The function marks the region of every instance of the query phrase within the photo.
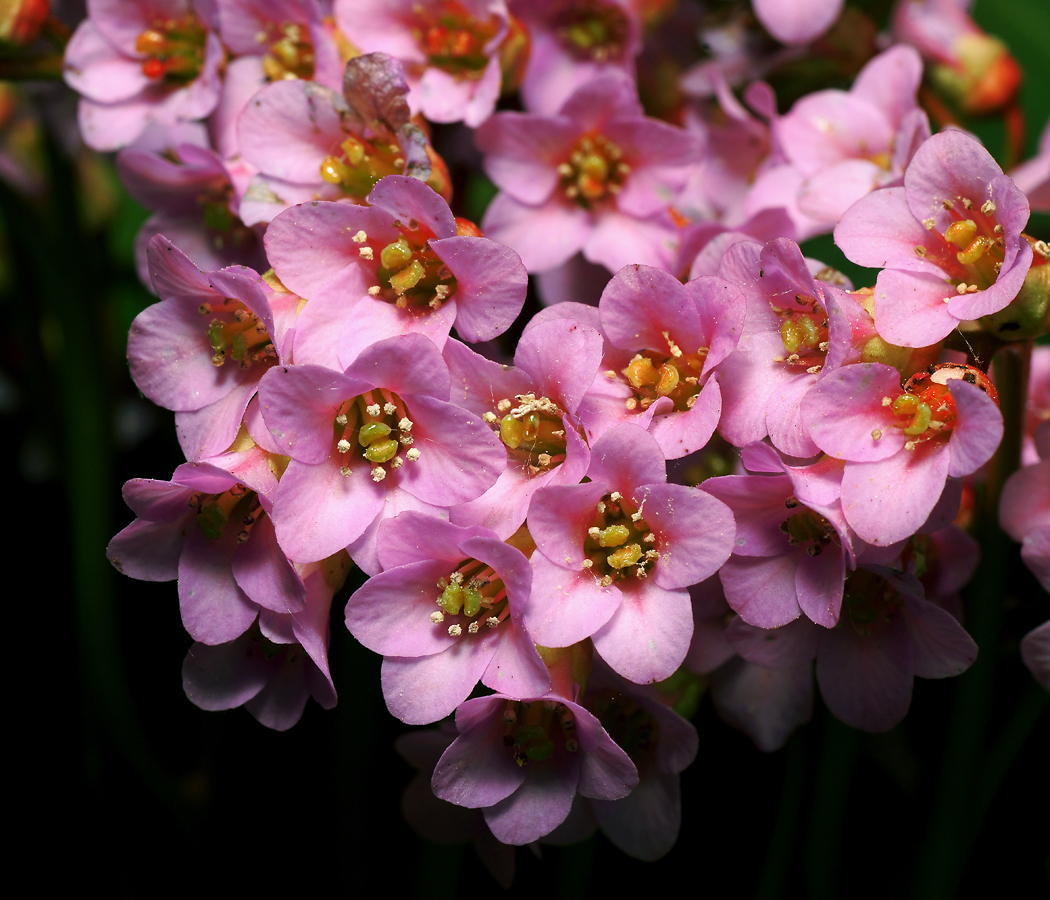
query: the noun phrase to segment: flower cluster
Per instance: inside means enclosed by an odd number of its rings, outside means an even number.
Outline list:
[[[114,151],[127,188],[154,212],[138,239],[139,269],[160,301],[134,319],[127,349],[133,379],[144,396],[173,412],[185,461],[167,481],[131,480],[123,495],[136,517],[108,546],[112,564],[135,579],[176,580],[183,623],[195,642],[182,669],[187,697],[205,710],[243,706],[271,729],[294,726],[310,696],[327,708],[337,699],[328,664],[330,606],[352,566],[368,577],[345,603],[345,629],[382,659],[381,689],[391,714],[413,726],[453,721],[406,746],[441,801],[476,811],[497,840],[514,846],[596,826],[627,853],[655,860],[674,844],[680,817],[678,778],[699,747],[686,699],[708,685],[721,716],[771,751],[811,714],[815,681],[830,712],[854,728],[885,732],[907,715],[915,678],[947,678],[968,669],[979,651],[961,623],[956,596],[977,563],[959,508],[1006,431],[990,353],[1010,342],[1023,350],[1050,328],[1050,247],[1026,234],[1030,204],[1046,203],[1045,157],[1010,178],[975,137],[953,127],[934,132],[919,99],[930,46],[936,3],[901,2],[895,45],[857,66],[852,88],[814,91],[781,113],[755,48],[757,19],[794,59],[837,21],[842,2],[761,3],[710,38],[711,58],[681,73],[675,101],[661,106],[639,90],[643,48],[659,13],[642,0],[309,0],[91,0],[65,56],[66,81],[80,92],[80,131],[93,148]],[[1002,523],[1043,585],[1050,588],[1050,465],[1046,357],[1036,354],[1025,463],[1002,491]],[[455,141],[442,144],[429,123],[460,123],[495,191],[479,225],[457,214]],[[802,253],[798,241],[831,231],[848,260],[880,270],[866,288]],[[958,46],[931,70],[967,98],[988,83]],[[1047,625],[1024,641],[1025,661],[1048,684]],[[523,320],[531,275],[546,308]],[[673,57],[655,38],[648,53]]]

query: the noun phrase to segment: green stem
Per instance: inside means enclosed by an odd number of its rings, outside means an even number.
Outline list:
[[[958,679],[936,798],[919,863],[913,895],[922,900],[947,900],[957,895],[969,852],[968,836],[981,813],[975,786],[993,701],[996,664],[998,660],[1002,613],[1003,578],[1007,566],[1010,540],[998,526],[998,504],[1003,484],[1020,463],[1030,345],[1005,347],[994,359],[994,374],[1004,421],[1004,437],[988,468],[987,479],[977,507],[976,536],[981,547],[981,560],[973,580],[964,593],[967,630],[980,649],[974,665]]]

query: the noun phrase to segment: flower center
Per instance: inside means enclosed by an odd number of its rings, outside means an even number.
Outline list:
[[[814,297],[796,294],[790,302],[781,307],[771,303],[770,308],[780,321],[779,332],[787,356],[775,357],[774,361],[804,368],[812,374],[819,372],[824,362],[829,346],[829,323],[826,313]]]
[[[513,748],[515,762],[520,766],[549,758],[555,752],[557,732],[552,738],[552,727],[556,722],[565,751],[575,753],[579,748],[575,719],[572,713],[563,703],[546,700],[537,702],[507,701],[503,715],[504,728],[503,741],[504,747]]]
[[[622,158],[620,148],[601,134],[586,134],[578,140],[567,160],[559,165],[557,169],[560,181],[560,187],[565,197],[586,209],[590,209],[621,190],[624,180],[630,172],[630,167]]]
[[[406,406],[398,395],[386,389],[375,389],[345,402],[340,406],[334,421],[335,452],[347,458],[340,470],[345,477],[353,472],[350,463],[357,455],[372,466],[371,477],[377,483],[383,481],[387,474],[386,465],[399,470],[406,460],[413,463],[420,458],[420,451],[412,446],[414,439],[411,433],[414,424],[407,414]],[[403,448],[408,448],[403,458],[399,453]]]
[[[935,262],[942,267],[953,281],[958,294],[973,293],[993,285],[1004,262],[1005,250],[1004,232],[995,215],[997,208],[993,200],[988,200],[978,209],[969,198],[959,198],[955,201],[943,200],[942,206],[954,220],[943,233],[936,231],[933,217],[924,220],[923,225],[941,241]],[[928,255],[928,248],[916,246],[915,251],[921,258]]]
[[[348,135],[333,154],[325,157],[320,166],[320,176],[325,182],[338,186],[348,195],[362,199],[368,195],[376,184],[387,175],[402,174],[405,160],[400,147],[396,142],[370,141],[362,137]]]
[[[205,538],[212,540],[220,539],[231,522],[238,528],[237,543],[244,543],[249,539],[251,530],[259,519],[265,515],[257,494],[239,483],[222,493],[209,495],[194,493],[187,501],[189,506],[197,510],[197,524]]]
[[[587,692],[587,707],[599,720],[602,726],[616,744],[625,751],[640,770],[643,762],[654,755],[659,737],[659,722],[636,701],[625,694],[606,689],[595,693]]]
[[[483,21],[475,17],[457,0],[441,0],[436,13],[420,4],[414,7],[415,20],[411,32],[422,52],[426,55],[429,66],[437,68],[463,79],[478,79],[490,61],[486,48],[499,31],[499,19],[494,15]]]
[[[313,45],[307,29],[299,23],[287,22],[282,25],[271,24],[266,31],[259,32],[255,39],[260,44],[269,44],[268,48],[262,59],[263,72],[270,81],[293,79],[311,80],[314,76],[315,56]]]
[[[823,552],[824,547],[836,540],[837,534],[834,528],[826,518],[805,507],[794,497],[790,497],[785,500],[785,507],[790,510],[797,510],[781,523],[780,530],[787,535],[788,544],[793,547],[804,547],[808,555],[814,558]]]
[[[592,570],[604,587],[632,575],[637,578],[646,578],[661,555],[656,548],[656,537],[643,518],[642,509],[615,491],[604,496],[597,504],[595,522],[588,530],[584,545],[584,567]]]
[[[692,354],[685,354],[665,330],[662,334],[667,341],[669,352],[665,354],[647,350],[634,356],[622,373],[636,395],[625,402],[629,410],[644,410],[661,397],[668,397],[673,401],[675,410],[682,411],[693,408],[701,388],[700,380],[709,348],[702,347]]]
[[[395,225],[401,232],[401,237],[381,247],[373,243],[363,229],[352,236],[352,241],[359,245],[358,252],[362,262],[375,264],[375,276],[378,283],[367,290],[370,295],[404,309],[411,309],[423,312],[439,309],[457,290],[457,280],[445,264],[429,246],[433,233],[412,218],[405,228],[395,221]]]
[[[471,558],[463,563],[445,579],[441,579],[436,586],[443,592],[436,601],[439,609],[430,615],[431,622],[445,626],[451,636],[458,637],[465,633],[472,635],[478,634],[483,628],[494,629],[510,615],[506,589],[502,581],[492,568]]]
[[[619,6],[594,0],[578,0],[569,5],[555,20],[554,33],[559,44],[575,59],[598,62],[621,60],[623,56],[630,25],[630,19]]]
[[[897,607],[899,603],[899,594],[890,584],[876,574],[863,569],[859,569],[847,577],[844,584],[843,607],[845,611],[852,626],[860,637],[872,637],[881,633],[897,614]],[[840,622],[844,621],[847,616],[841,616]]]
[[[549,470],[564,461],[566,450],[566,433],[561,409],[552,401],[545,397],[538,398],[532,393],[515,396],[518,407],[513,407],[509,399],[500,400],[496,409],[505,415],[500,418],[490,411],[482,416],[490,425],[498,422],[500,439],[508,449],[509,456],[533,474]]]
[[[277,356],[271,338],[259,318],[239,301],[231,298],[226,298],[220,303],[202,303],[198,309],[201,316],[210,317],[206,332],[214,352],[212,362],[215,367],[222,367],[228,359],[234,360],[240,368],[247,369],[255,365],[268,367],[276,362]]]
[[[195,16],[191,15],[180,19],[158,19],[136,38],[135,50],[145,57],[141,64],[142,71],[149,79],[181,87],[197,78],[204,64],[206,32],[201,22]]]

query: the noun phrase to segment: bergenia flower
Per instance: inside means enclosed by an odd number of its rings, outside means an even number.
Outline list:
[[[533,591],[526,615],[526,625],[541,646],[566,647],[591,635],[596,651],[617,673],[639,684],[667,678],[685,660],[692,632],[692,609],[687,587],[713,574],[730,556],[734,533],[733,517],[727,506],[702,490],[666,483],[666,461],[654,438],[635,424],[622,424],[609,431],[593,446],[587,484],[544,487],[534,495],[529,512],[529,530],[538,547],[531,559],[534,571]]]
[[[721,396],[716,374],[717,367],[736,346],[744,327],[745,301],[738,287],[717,277],[701,277],[683,285],[669,273],[651,267],[635,265],[622,268],[607,285],[599,305],[603,331],[611,347],[606,354],[606,365],[617,348],[619,358],[596,382],[591,391],[585,425],[592,442],[616,423],[629,420],[649,430],[668,459],[680,458],[704,447],[715,430],[721,409]]]
[[[162,299],[139,314],[133,322],[127,343],[131,375],[141,392],[162,407],[175,411],[180,443],[188,459],[202,459],[225,451],[236,437],[244,415],[264,373],[288,353],[283,344],[293,326],[298,298],[288,293],[275,294],[256,272],[238,266],[205,274],[165,238],[157,234],[148,244],[147,257],[154,290]]]
[[[911,347],[929,346],[945,338],[961,322],[1003,310],[1018,294],[1032,262],[1033,248],[1020,235],[1029,218],[1029,202],[978,141],[959,131],[949,130],[930,137],[916,152],[905,173],[903,187],[884,188],[861,199],[845,213],[835,229],[835,240],[849,259],[861,265],[882,268],[874,292],[875,326],[881,336],[894,344]]]
[[[66,50],[63,75],[67,83],[82,95],[77,112],[81,135],[91,148],[107,152],[133,143],[152,122],[165,128],[205,118],[215,108],[220,96],[220,71],[225,55],[218,33],[214,7],[207,2],[195,4],[188,0],[88,0],[88,17],[79,25]]]
[[[332,33],[322,22],[326,5],[317,0],[216,0],[221,34],[224,44],[237,57],[256,57],[260,73],[269,81],[289,80],[295,78],[316,81],[334,89],[340,88],[343,71],[343,64]]]
[[[263,272],[268,268],[259,231],[246,227],[236,214],[239,198],[226,165],[215,151],[188,144],[184,144],[164,154],[127,147],[118,154],[116,164],[122,183],[136,201],[154,213],[142,226],[135,240],[135,258],[140,278],[147,287],[151,286],[147,246],[155,235],[162,234],[199,268],[208,271],[234,265],[245,265]]]
[[[669,852],[677,838],[681,817],[680,773],[694,761],[699,745],[696,729],[669,706],[657,687],[637,685],[619,678],[598,660],[582,701],[597,717],[614,742],[624,750],[638,769],[639,784],[627,797],[619,800],[591,799],[590,806],[600,827],[613,844],[633,857],[648,861],[659,859]]]
[[[745,449],[744,464],[754,474],[734,475],[705,480],[703,488],[729,506],[737,523],[733,555],[718,572],[729,604],[747,623],[766,629],[787,624],[802,614],[824,627],[832,627],[838,622],[846,571],[855,567],[856,550],[839,501],[843,464],[826,457],[815,465],[800,467],[786,466],[773,449],[760,443]]]
[[[922,587],[914,577],[878,567],[858,570],[847,583],[842,616],[834,629],[819,628],[804,617],[778,629],[766,630],[747,625],[741,618],[731,622],[726,635],[742,657],[767,669],[795,669],[816,657],[816,673],[822,696],[832,713],[851,726],[873,732],[887,731],[903,719],[909,709],[914,677],[933,678],[953,677],[968,669],[977,656],[977,646],[951,614],[923,598]]]
[[[433,122],[462,122],[475,128],[490,116],[501,91],[501,71],[498,50],[508,32],[508,14],[505,0],[334,0],[334,12],[337,25],[351,43],[366,53],[380,51],[398,59],[404,65],[410,88],[408,99],[414,113],[419,112]]]
[[[309,299],[299,317],[294,351],[297,361],[345,368],[367,345],[398,334],[423,333],[441,348],[454,325],[461,339],[473,342],[494,339],[511,325],[525,302],[528,276],[515,251],[478,235],[472,226],[454,218],[446,202],[425,183],[414,178],[392,174],[377,184],[367,196],[368,207],[326,202],[304,204],[284,212],[271,223],[264,240],[269,258],[283,285]]]
[[[568,817],[575,794],[599,800],[618,800],[628,795],[638,784],[638,772],[626,753],[615,744],[592,713],[557,692],[519,702],[499,694],[465,701],[456,712],[456,726],[460,734],[439,760],[431,782],[437,797],[463,807],[483,810],[486,823],[500,842],[518,845],[532,842],[551,832]]]
[[[841,367],[811,389],[801,402],[802,419],[814,441],[827,454],[846,461],[842,482],[841,500],[847,523],[867,542],[885,547],[918,531],[937,507],[949,478],[957,479],[972,473],[991,458],[1003,434],[1003,422],[991,382],[978,369],[949,363],[912,377],[902,389],[898,370],[885,365],[868,363]]]
[[[575,485],[585,476],[590,458],[577,410],[598,373],[602,358],[602,338],[596,330],[567,318],[553,321],[532,321],[517,344],[513,367],[499,365],[453,340],[446,342],[444,354],[452,380],[452,401],[479,415],[494,428],[507,452],[507,465],[493,486],[475,501],[451,509],[451,520],[461,525],[482,525],[507,539],[524,523],[533,494],[545,485]]]
[[[243,158],[259,172],[248,185],[239,212],[246,224],[271,221],[278,213],[298,203],[321,199],[347,199],[361,203],[378,181],[389,174],[403,174],[427,180],[434,176],[426,136],[411,120],[405,96],[408,89],[399,63],[383,53],[356,57],[347,64],[342,95],[322,85],[297,79],[273,82],[254,95],[237,120],[238,144]]]
[[[263,725],[279,731],[287,730],[299,721],[307,701],[311,696],[326,710],[336,705],[336,693],[328,665],[329,624],[328,617],[333,593],[341,585],[349,566],[349,558],[342,554],[338,557],[300,569],[306,591],[305,608],[294,615],[261,610],[257,624],[231,642],[214,646],[198,642],[191,647],[183,663],[182,674],[184,691],[192,703],[205,710],[223,710],[243,706]]]
[[[849,91],[827,90],[809,94],[797,102],[788,113],[776,120],[776,130],[780,145],[791,163],[804,177],[798,200],[801,210],[832,227],[850,205],[875,189],[899,183],[914,152],[931,133],[926,115],[917,107],[916,96],[922,77],[922,61],[915,49],[900,44],[874,58],[861,70]]]
[[[804,44],[816,39],[829,29],[838,18],[845,0],[752,0],[752,6],[756,17],[765,29],[784,44]]]
[[[528,29],[531,44],[529,60],[520,89],[526,110],[546,116],[554,114],[575,90],[588,81],[614,71],[633,78],[634,60],[641,49],[641,28],[636,4],[629,0],[511,0],[511,9]]]
[[[553,116],[508,112],[496,114],[476,132],[476,142],[485,155],[485,170],[501,190],[490,206],[482,223],[485,234],[516,249],[529,272],[542,272],[562,264],[580,250],[586,258],[616,272],[625,264],[642,263],[668,269],[674,261],[677,227],[667,214],[671,203],[688,176],[688,166],[699,159],[703,142],[696,136],[643,115],[632,80],[607,74],[580,87]]]
[[[302,580],[277,545],[271,514],[276,485],[273,458],[256,446],[198,463],[187,463],[177,468],[170,482],[135,478],[124,485],[124,499],[139,517],[114,537],[107,548],[107,557],[118,570],[134,578],[151,581],[177,580],[183,625],[194,639],[209,646],[229,642],[244,633],[253,623],[262,607],[275,613],[299,613],[307,596]]]
[[[848,316],[836,315],[838,293],[832,286],[816,281],[795,242],[780,238],[763,247],[755,242],[739,242],[729,247],[718,270],[721,277],[742,288],[747,306],[744,332],[735,351],[721,363],[719,381],[723,407],[718,432],[734,445],[743,447],[769,436],[775,448],[788,455],[805,458],[820,452],[802,424],[799,405],[807,392],[846,360],[851,336]]]
[[[371,575],[379,570],[375,544],[378,522],[408,508],[437,514],[443,508],[474,499],[492,485],[507,459],[498,438],[480,418],[448,402],[450,387],[448,371],[435,345],[420,334],[407,334],[376,343],[360,354],[343,373],[315,365],[271,368],[260,384],[261,413],[280,451],[291,458],[275,497],[275,523],[279,542],[291,559],[301,563],[323,559],[360,540],[350,551],[356,563]]]
[[[378,557],[383,569],[350,597],[346,607],[346,628],[368,648],[385,656],[381,682],[389,710],[402,721],[417,725],[441,720],[467,699],[479,680],[492,689],[518,699],[542,695],[550,689],[550,677],[523,623],[524,606],[531,591],[532,572],[525,554],[490,531],[477,527],[463,528],[436,518],[409,511],[386,521],[379,528]]]

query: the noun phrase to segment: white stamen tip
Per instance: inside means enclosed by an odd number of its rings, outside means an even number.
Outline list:
[[[381,411],[381,407],[378,403],[366,406],[366,411],[369,416],[373,418],[379,418]]]
[[[406,452],[406,456],[408,460],[413,462],[417,461],[420,457],[420,451],[415,448],[411,448]]]
[[[353,235],[352,240],[356,243],[364,243],[367,239],[367,234],[363,230],[359,230],[356,234]]]
[[[444,613],[439,610],[431,613],[430,619],[433,623],[438,624],[442,623],[444,620]]]
[[[386,476],[386,470],[379,466],[377,466],[371,470],[371,477],[374,482],[378,483],[384,480]]]
[[[448,627],[448,633],[450,636],[457,637],[462,634],[462,630],[461,626],[457,624],[454,624]]]

